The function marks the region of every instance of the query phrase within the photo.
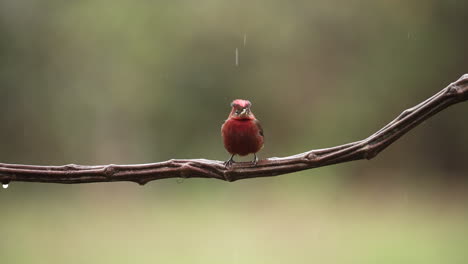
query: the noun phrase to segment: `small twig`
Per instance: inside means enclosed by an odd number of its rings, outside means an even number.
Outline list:
[[[371,159],[414,127],[438,112],[454,104],[468,100],[468,74],[465,74],[458,80],[423,102],[402,112],[399,116],[384,127],[364,140],[330,148],[314,150],[283,158],[271,158],[259,161],[256,167],[248,163],[235,163],[233,167],[226,168],[221,161],[201,159],[192,159],[182,160],[174,159],[158,163],[131,165],[119,165],[85,166],[71,164],[62,166],[40,166],[28,165],[0,164],[0,181],[4,183],[15,181],[70,184],[77,183],[128,181],[136,182],[142,185],[154,180],[169,178],[213,178],[228,181],[234,181],[242,179],[273,176],[350,161],[364,159]]]

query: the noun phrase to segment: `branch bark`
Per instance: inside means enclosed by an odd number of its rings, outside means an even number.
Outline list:
[[[361,159],[371,159],[410,130],[433,115],[446,108],[457,103],[468,100],[468,73],[446,87],[436,94],[419,104],[402,112],[399,116],[378,131],[363,140],[325,149],[312,150],[292,156],[262,160],[255,166],[250,163],[235,163],[231,168],[226,168],[222,161],[199,159],[173,159],[157,163],[130,165],[116,165],[86,166],[73,164],[61,166],[38,166],[32,165],[0,164],[0,182],[7,183],[14,181],[70,184],[79,183],[129,181],[143,185],[154,180],[169,178],[213,178],[226,181],[233,181],[250,178],[274,176],[314,168]]]

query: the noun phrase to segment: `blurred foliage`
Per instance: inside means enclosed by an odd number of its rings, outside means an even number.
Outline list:
[[[231,99],[244,98],[253,101],[253,110],[265,129],[266,143],[260,157],[283,156],[362,139],[383,126],[403,110],[424,100],[468,70],[466,22],[468,1],[373,1],[367,0],[333,1],[124,1],[1,0],[0,8],[0,162],[32,164],[90,164],[155,162],[172,158],[203,158],[223,160],[228,158],[220,139],[220,126],[227,116]],[[129,183],[70,186],[17,183],[0,192],[2,216],[0,255],[5,263],[118,263],[163,261],[169,263],[274,263],[319,261],[325,263],[459,263],[468,257],[465,250],[467,229],[466,195],[468,143],[467,105],[459,105],[438,114],[387,149],[371,162],[355,162],[275,178],[257,179],[232,184],[196,179],[177,184],[174,179],[154,182],[142,188]],[[234,64],[236,47],[239,51],[239,65]]]

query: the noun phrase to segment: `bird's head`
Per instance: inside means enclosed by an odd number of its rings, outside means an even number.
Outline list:
[[[231,104],[232,109],[229,117],[235,119],[243,120],[244,119],[255,119],[255,117],[253,113],[252,113],[250,109],[251,105],[251,102],[247,100],[239,99],[235,99]]]

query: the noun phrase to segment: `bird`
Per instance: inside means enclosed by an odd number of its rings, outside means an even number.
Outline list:
[[[264,133],[259,121],[256,118],[251,110],[252,105],[250,101],[242,99],[237,99],[231,102],[232,109],[228,117],[223,124],[221,128],[221,132],[225,149],[232,155],[225,163],[225,167],[230,167],[234,162],[234,155],[245,156],[249,154],[254,154],[254,159],[252,162],[255,167],[258,161],[257,152],[260,151],[264,144]]]

